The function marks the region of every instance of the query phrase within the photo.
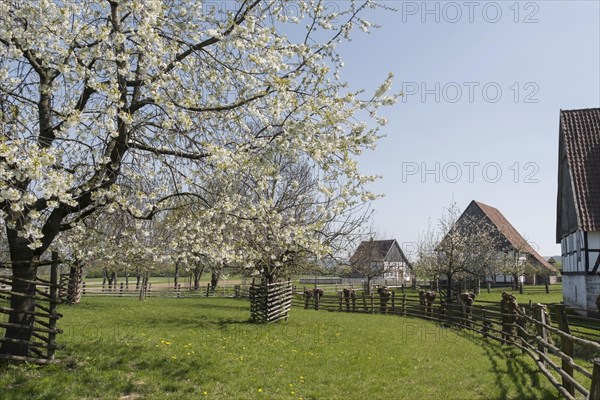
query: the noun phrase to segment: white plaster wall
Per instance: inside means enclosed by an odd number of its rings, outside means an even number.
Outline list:
[[[563,300],[565,304],[572,307],[587,308],[587,289],[586,280],[587,276],[581,275],[577,275],[573,276],[569,275],[563,275]]]
[[[597,298],[600,294],[600,275],[589,275],[585,276],[586,280],[587,302],[587,309],[597,310],[596,301]]]
[[[599,249],[600,247],[600,232],[588,232],[588,244],[589,248],[595,249]]]
[[[586,270],[585,259],[585,255],[582,250],[585,245],[583,238],[583,233],[580,231],[577,231],[561,239],[561,246],[564,252],[565,248],[567,252],[576,251],[576,252],[567,256],[563,255],[562,259],[564,272],[581,272]]]

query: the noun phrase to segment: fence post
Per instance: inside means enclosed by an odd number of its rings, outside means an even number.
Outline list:
[[[364,310],[364,312],[367,312],[367,307],[365,291],[363,289],[362,295]]]
[[[210,283],[208,283],[207,286],[206,293],[206,297],[209,297],[210,289]]]
[[[304,299],[304,309],[308,309],[309,307],[310,298],[309,296],[310,292],[309,292],[305,289],[303,293]]]
[[[371,291],[370,296],[370,309],[371,313],[374,313],[374,295]]]
[[[521,340],[521,346],[525,346],[527,340],[526,327],[526,320],[525,318],[517,317],[516,322],[516,323],[521,329],[517,328],[517,335]],[[527,307],[519,307],[521,315],[527,315],[526,308]],[[522,354],[526,354],[526,351],[523,347],[521,350]]]
[[[256,321],[256,317],[255,308],[256,307],[255,302],[254,289],[254,285],[252,284],[249,288],[249,294],[250,308],[250,312],[251,316],[250,317],[251,321]]]
[[[564,304],[556,304],[555,308],[559,329],[567,334],[571,334],[567,316],[566,309]],[[573,342],[569,339],[563,336],[560,336],[560,341],[561,351],[573,359],[574,347]],[[562,368],[569,376],[573,377],[573,366],[566,360],[562,359]],[[574,387],[571,382],[563,377],[562,380],[563,387],[572,395],[574,395]]]
[[[56,326],[58,316],[56,312],[58,304],[60,300],[58,294],[58,286],[59,282],[58,277],[58,268],[59,264],[57,251],[52,251],[52,261],[50,275],[50,281],[49,324],[47,359],[51,360],[54,359],[54,355],[56,344],[55,340],[57,331]]]
[[[342,310],[343,296],[343,292],[339,291],[341,292],[338,292],[339,308],[339,312],[343,311]]]
[[[491,326],[491,325],[487,319],[487,316],[486,309],[483,305],[481,308],[482,314],[482,328],[481,332],[484,338],[486,338],[489,334],[489,330]],[[489,282],[488,284],[488,289],[489,287]]]
[[[441,323],[442,322],[444,321],[445,317],[445,311],[446,313],[445,306],[445,302],[441,296],[440,298],[439,307],[438,311],[437,318],[436,320]]]
[[[545,286],[546,294],[549,294],[549,284],[547,283],[545,283]]]
[[[537,321],[536,325],[538,334],[544,341],[548,340],[547,330],[543,324],[547,324],[546,314],[545,309],[545,305],[537,303],[533,306],[532,310],[533,318]],[[545,347],[542,343],[538,343],[538,351],[544,354],[547,354],[547,351]],[[545,364],[544,360],[540,356],[540,361]]]
[[[406,314],[406,295],[404,292],[402,295],[402,300],[401,304],[402,310],[401,315],[405,316]]]
[[[600,400],[600,358],[593,359],[593,369],[590,392],[588,400]]]
[[[124,286],[123,282],[121,282],[120,285],[119,297],[121,297],[123,294],[123,290]]]
[[[391,296],[391,312],[394,313],[395,311],[395,291],[392,291]]]
[[[487,284],[487,290],[489,294],[491,291],[490,289],[492,288],[492,285],[489,281]]]

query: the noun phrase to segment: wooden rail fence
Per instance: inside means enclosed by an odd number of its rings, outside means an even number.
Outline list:
[[[563,304],[552,305],[550,309],[545,305],[541,304],[518,305],[515,298],[509,294],[504,294],[501,302],[481,302],[486,305],[468,305],[461,301],[450,303],[442,301],[431,304],[418,297],[392,291],[382,296],[373,294],[357,293],[353,298],[341,291],[335,296],[324,296],[318,299],[318,305],[313,309],[341,312],[375,313],[415,317],[435,321],[442,324],[476,332],[487,338],[516,347],[532,358],[541,372],[565,399],[574,400],[580,398],[600,400],[600,343],[593,339],[600,330],[600,320],[588,317],[582,317],[588,324],[579,329],[580,335],[573,334],[569,320],[571,310]],[[306,296],[302,293],[295,293],[292,306],[306,308]]]

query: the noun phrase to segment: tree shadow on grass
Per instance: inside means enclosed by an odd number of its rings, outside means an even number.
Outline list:
[[[245,311],[250,312],[250,307],[249,303],[239,304],[241,305],[223,304],[216,304],[212,303],[210,304],[202,304],[197,306],[197,308],[202,309],[202,308],[211,309],[215,308],[216,309],[223,309],[234,310]]]
[[[152,326],[156,325],[165,326],[188,326],[192,327],[197,326],[202,326],[208,324],[244,324],[248,323],[250,310],[248,305],[215,304],[206,304],[201,306],[195,305],[191,307],[187,306],[184,315],[172,313],[168,311],[154,312],[145,312],[142,319],[144,325]],[[217,315],[213,315],[205,311],[216,310],[231,311],[230,316],[222,317],[222,312]],[[240,312],[248,312],[243,314]]]
[[[501,400],[513,398],[521,400],[554,399],[559,399],[558,390],[554,391],[547,388],[542,388],[540,380],[540,371],[534,366],[526,362],[519,357],[518,350],[483,338],[474,336],[477,333],[469,331],[457,331],[458,335],[474,343],[484,351],[490,362],[491,368],[496,377],[496,387],[500,390],[500,394],[496,397],[486,397],[489,399],[496,399]],[[510,398],[509,388],[506,383],[504,377],[509,377],[517,391],[516,396]]]

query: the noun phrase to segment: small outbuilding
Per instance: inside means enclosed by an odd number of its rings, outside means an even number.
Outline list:
[[[558,261],[560,261],[561,260],[557,260],[554,256],[549,256],[551,257],[547,257],[546,260],[548,263],[554,266]]]

